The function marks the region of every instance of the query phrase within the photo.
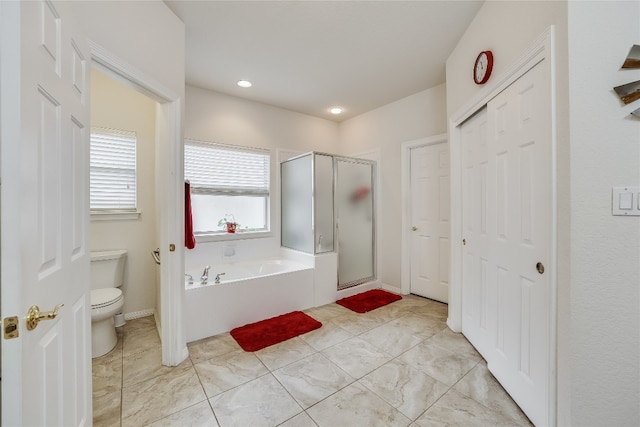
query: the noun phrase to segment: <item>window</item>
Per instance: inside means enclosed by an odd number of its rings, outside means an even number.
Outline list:
[[[131,132],[99,128],[92,128],[90,140],[90,209],[94,212],[104,212],[108,211],[121,212],[136,212],[136,134]]]
[[[268,231],[269,181],[269,170],[270,156],[268,150],[263,150],[222,145],[196,141],[185,140],[185,179],[190,180],[194,234],[199,235],[225,233],[224,224],[218,225],[223,218],[231,219],[238,224],[236,232],[259,231]]]

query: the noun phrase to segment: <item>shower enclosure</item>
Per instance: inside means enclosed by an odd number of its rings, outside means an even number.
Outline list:
[[[315,255],[335,251],[338,257],[338,289],[343,289],[370,281],[375,279],[375,247],[374,186],[375,166],[373,161],[313,152],[293,158],[281,163],[281,197],[282,205],[281,214],[282,246]]]

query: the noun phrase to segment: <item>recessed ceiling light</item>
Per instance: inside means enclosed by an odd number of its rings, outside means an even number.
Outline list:
[[[335,115],[340,114],[343,112],[343,109],[339,107],[335,107],[330,109],[330,112]]]
[[[248,88],[252,86],[252,84],[250,81],[244,80],[239,80],[237,83],[237,85],[243,88]]]

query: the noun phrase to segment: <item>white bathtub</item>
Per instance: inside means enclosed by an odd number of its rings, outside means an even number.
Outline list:
[[[297,310],[302,310],[312,307],[314,302],[314,268],[286,259],[270,259],[248,262],[210,265],[208,283],[204,285],[199,281],[205,267],[185,271],[193,277],[194,283],[189,284],[185,277],[186,301],[186,337],[188,342],[226,332],[236,327]],[[214,283],[216,275],[222,273],[219,284]]]

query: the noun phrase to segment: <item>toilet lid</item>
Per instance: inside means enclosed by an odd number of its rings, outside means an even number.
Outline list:
[[[105,288],[101,289],[91,290],[91,304],[92,308],[98,308],[113,304],[122,298],[122,291],[117,288]]]

